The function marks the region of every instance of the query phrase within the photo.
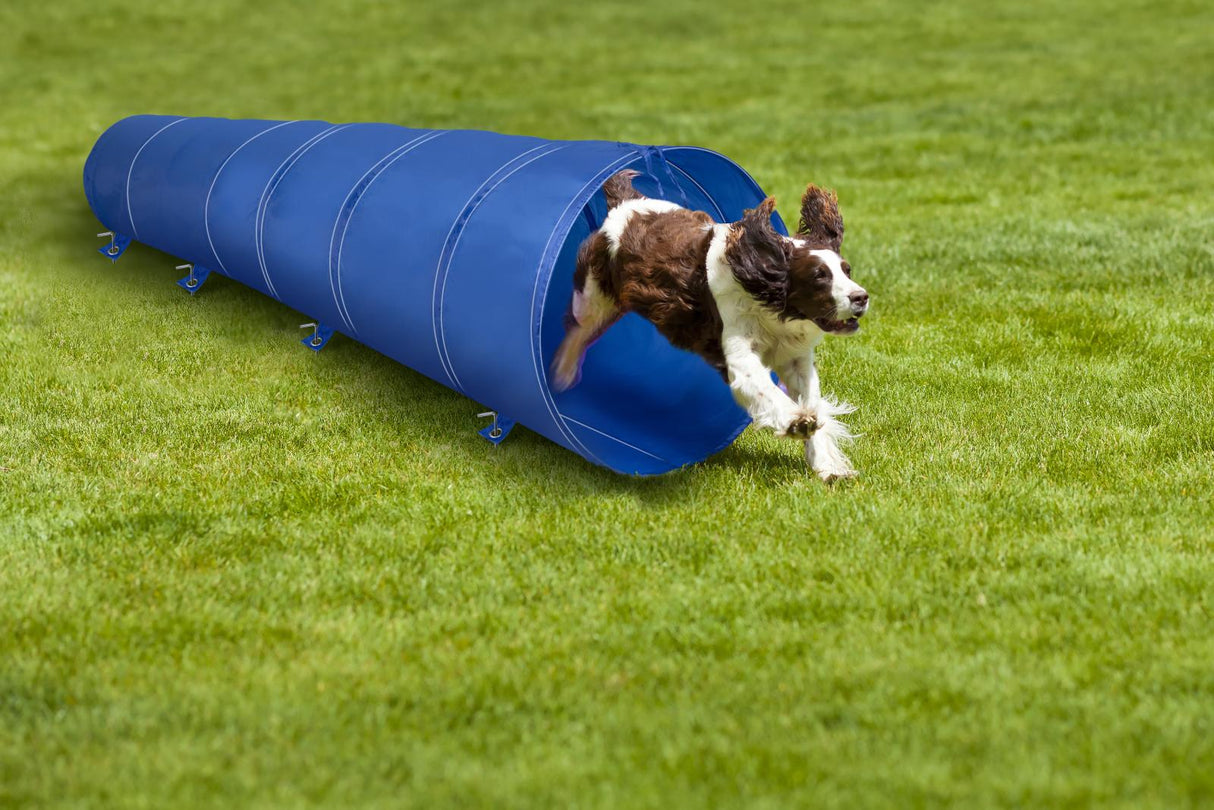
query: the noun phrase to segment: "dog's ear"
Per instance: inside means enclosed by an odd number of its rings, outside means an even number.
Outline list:
[[[768,196],[755,209],[747,209],[739,225],[741,231],[740,238],[749,243],[752,249],[773,259],[778,256],[784,256],[786,251],[783,238],[776,232],[770,221],[777,203],[774,197]]]
[[[829,248],[837,253],[840,251],[844,233],[843,221],[838,209],[837,196],[834,191],[825,190],[811,183],[807,188],[802,200],[798,235],[803,236],[812,246]]]
[[[755,208],[745,211],[743,218],[733,226],[726,248],[726,256],[737,280],[752,297],[780,313],[784,310],[787,300],[789,281],[789,242],[775,231],[770,220],[776,205],[775,197],[768,197]]]

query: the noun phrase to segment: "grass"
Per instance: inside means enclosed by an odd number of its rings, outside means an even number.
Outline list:
[[[0,8],[0,807],[917,807],[921,806],[1192,807],[1214,805],[1214,421],[1214,161],[1214,12],[1203,2],[776,3],[654,4],[160,2],[60,1]],[[826,389],[856,404],[858,482],[828,489],[806,474],[795,447],[752,432],[706,464],[654,480],[619,478],[520,428],[497,450],[475,436],[477,405],[344,338],[314,356],[297,345],[299,314],[221,277],[192,299],[175,286],[174,259],[137,245],[114,267],[98,256],[79,171],[92,142],[111,121],[133,112],[368,121],[715,147],[745,165],[791,214],[806,180],[838,187],[848,225],[847,255],[875,302],[863,336],[830,342],[820,357]]]

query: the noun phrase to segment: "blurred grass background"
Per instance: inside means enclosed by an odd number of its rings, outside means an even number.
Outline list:
[[[1214,10],[1201,2],[749,3],[576,4],[519,2],[47,2],[0,6],[0,797],[10,807],[527,807],[1208,806],[1214,803],[1214,635],[1211,631],[1214,346]],[[221,277],[192,299],[175,286],[174,259],[138,245],[113,267],[100,257],[79,174],[93,140],[116,118],[141,113],[362,121],[711,147],[745,165],[791,216],[806,181],[837,187],[848,226],[847,255],[875,302],[860,338],[828,342],[820,357],[825,389],[856,404],[858,482],[828,489],[806,474],[795,447],[752,432],[708,463],[656,480],[628,480],[598,469],[521,428],[495,451],[475,435],[477,405],[342,337],[316,356],[297,345],[299,314]]]

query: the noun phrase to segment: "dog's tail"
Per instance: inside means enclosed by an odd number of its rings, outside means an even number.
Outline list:
[[[604,183],[603,188],[609,210],[614,208],[626,201],[644,199],[646,198],[632,186],[632,178],[639,176],[640,172],[629,169],[615,173]]]

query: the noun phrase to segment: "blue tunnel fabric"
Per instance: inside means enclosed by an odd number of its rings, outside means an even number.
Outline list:
[[[698,357],[670,346],[646,320],[628,314],[588,352],[581,383],[566,393],[552,393],[547,380],[548,365],[563,336],[577,248],[607,215],[601,184],[625,167],[643,172],[634,183],[644,194],[706,211],[719,221],[733,221],[765,196],[747,172],[717,153],[695,147],[656,147],[604,141],[559,141],[478,131],[412,129],[384,124],[238,120],[141,115],[119,120],[100,137],[84,165],[84,189],[91,208],[106,228],[252,287],[536,431],[597,464],[629,474],[658,474],[705,458],[730,444],[749,422],[716,372]]]

